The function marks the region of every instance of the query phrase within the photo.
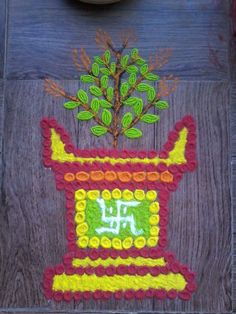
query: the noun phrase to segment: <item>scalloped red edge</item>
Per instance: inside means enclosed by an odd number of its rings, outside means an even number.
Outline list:
[[[63,263],[46,269],[44,273],[44,285],[43,283],[45,297],[57,301],[67,301],[93,298],[105,300],[114,296],[117,300],[123,297],[127,299],[138,298],[136,299],[150,298],[154,297],[158,299],[162,299],[167,298],[172,299],[179,298],[186,301],[190,299],[192,294],[196,289],[195,274],[189,271],[187,266],[175,261],[173,253],[163,251],[163,250],[155,248],[150,249],[144,248],[139,250],[134,248],[130,250],[132,254],[127,255],[127,251],[123,250],[119,251],[99,249],[91,249],[88,255],[83,250],[79,250],[65,254],[63,258]],[[71,293],[73,292],[56,292],[52,290],[53,275],[65,273],[68,275],[76,274],[81,275],[86,274],[90,275],[95,274],[98,276],[113,276],[116,274],[122,275],[126,274],[144,276],[149,273],[153,276],[157,276],[160,274],[168,274],[170,271],[174,273],[181,273],[184,277],[187,283],[186,287],[183,291],[179,292],[173,289],[168,292],[162,289],[152,289],[144,290],[140,289],[136,291],[132,290],[118,291],[114,293],[106,291],[97,290],[93,292],[89,291]],[[111,266],[106,267],[102,266],[94,267],[73,267],[71,263],[73,258],[79,258],[83,259],[88,256],[92,259],[100,258],[105,259],[109,257],[115,258],[119,256],[123,258],[130,256],[135,257],[141,256],[143,257],[156,259],[157,258],[164,257],[167,266],[159,267],[136,266],[132,265],[129,266],[121,265],[117,267]]]
[[[44,274],[44,293],[46,298],[58,301],[65,300],[65,301],[85,299],[109,299],[113,294],[116,299],[124,298],[129,299],[136,298],[140,299],[154,297],[161,299],[167,298],[172,299],[178,297],[184,300],[189,300],[196,287],[194,280],[194,274],[188,270],[187,266],[181,264],[174,260],[173,254],[162,251],[167,245],[168,201],[171,192],[176,190],[179,182],[182,178],[183,173],[195,170],[197,164],[196,159],[196,127],[195,122],[192,116],[188,115],[175,124],[175,130],[169,133],[168,140],[164,146],[164,150],[160,152],[152,151],[139,151],[95,149],[91,150],[77,150],[71,142],[70,138],[66,132],[57,122],[54,118],[45,118],[41,121],[41,125],[43,134],[43,161],[45,166],[53,169],[55,173],[56,186],[58,190],[65,190],[66,198],[66,210],[68,249],[69,253],[65,254],[63,258],[63,264],[47,268]],[[138,250],[134,248],[118,251],[111,249],[107,250],[103,249],[87,249],[85,253],[82,249],[78,249],[76,242],[74,215],[75,202],[74,201],[74,191],[79,188],[88,189],[107,189],[111,190],[117,187],[121,189],[154,189],[158,190],[158,197],[160,205],[160,235],[158,243],[158,248],[144,248]],[[101,275],[113,275],[117,273],[145,275],[146,273],[150,273],[156,276],[161,273],[167,273],[177,268],[184,276],[188,284],[183,292],[172,291],[150,289],[146,291],[141,290],[135,291],[131,290],[121,291],[114,293],[107,291],[97,291],[93,293],[89,291],[81,293],[61,292],[55,292],[51,290],[53,274],[65,272],[69,274],[73,273],[84,274],[82,273]],[[52,150],[51,152],[50,129],[54,128],[60,136],[65,145],[65,151],[79,157],[95,157],[132,158],[136,157],[143,158],[153,158],[157,156],[164,158],[168,157],[168,153],[172,150],[175,142],[178,137],[178,132],[184,127],[188,128],[188,132],[185,156],[187,162],[183,165],[175,165],[167,166],[161,162],[158,166],[139,163],[129,163],[112,165],[108,163],[101,163],[96,161],[92,163],[85,162],[83,165],[79,162],[70,162],[61,163],[51,160]],[[105,171],[109,170],[120,171],[155,171],[162,172],[167,170],[173,174],[174,180],[170,183],[145,181],[141,182],[132,182],[124,183],[117,180],[113,182],[108,182],[105,180],[98,182],[94,182],[90,180],[82,183],[78,181],[68,182],[64,180],[64,173],[69,172],[88,171],[99,170]],[[75,257],[82,257],[88,256],[92,259],[96,257],[106,258],[109,257],[127,256],[135,257],[139,256],[155,258],[162,256],[167,262],[166,267],[154,267],[120,266],[116,268],[113,266],[106,267],[101,266],[97,267],[75,268],[71,266],[71,260]]]

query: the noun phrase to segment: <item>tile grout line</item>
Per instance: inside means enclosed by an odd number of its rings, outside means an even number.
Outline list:
[[[9,15],[8,17],[9,9],[9,0],[5,0],[5,29],[4,36],[5,34],[4,43],[4,55],[3,72],[3,81],[5,81],[7,76],[6,74],[7,72],[7,60],[8,42],[8,29]]]
[[[194,77],[190,78],[186,77],[182,78],[184,79],[180,79],[179,83],[197,82],[202,83],[208,83],[212,84],[217,83],[229,83],[229,78],[221,79],[209,79],[205,78],[201,79]],[[7,78],[6,76],[5,81],[9,82],[13,81],[14,82],[16,81],[21,82],[30,82],[43,81],[47,78],[45,77],[46,78],[39,77],[41,78]],[[79,77],[75,78],[67,78],[63,77],[59,78],[55,78],[51,77],[52,80],[57,81],[61,81],[70,82],[75,81],[79,82],[80,81]],[[166,80],[167,82],[171,82],[172,81]]]
[[[0,124],[0,132],[2,136],[0,143],[0,154],[1,162],[0,160],[1,167],[0,171],[1,175],[0,186],[1,203],[2,205],[3,197],[3,184],[4,168],[3,166],[4,162],[3,157],[4,137],[3,135],[4,131],[4,123],[5,103],[5,92],[6,72],[5,74],[6,68],[6,62],[7,58],[6,56],[7,50],[7,46],[8,26],[8,0],[5,0],[5,18],[4,22],[5,26],[4,33],[4,46],[3,67],[2,88],[2,97],[0,105],[0,111],[1,115]]]
[[[234,243],[235,237],[234,233],[236,230],[234,230],[235,219],[234,210],[235,205],[234,202],[234,196],[233,187],[234,181],[233,177],[234,173],[233,164],[233,154],[232,139],[233,133],[232,135],[233,117],[233,106],[232,102],[233,90],[233,71],[231,66],[231,59],[232,51],[234,47],[234,20],[233,11],[236,4],[236,0],[230,1],[229,11],[230,21],[229,26],[230,36],[228,46],[228,55],[229,75],[229,83],[230,89],[229,102],[230,100],[229,107],[228,121],[229,127],[229,172],[230,199],[231,205],[230,203],[231,221],[231,309],[233,313],[236,308],[234,292],[235,287],[234,286],[235,281],[234,268],[235,261],[234,248]]]
[[[229,109],[229,113],[227,116],[227,122],[229,126],[229,135],[228,139],[229,145],[228,144],[229,150],[228,162],[229,164],[229,177],[230,197],[230,205],[231,221],[230,225],[231,231],[231,270],[230,274],[231,278],[230,282],[231,284],[231,310],[233,310],[233,230],[233,206],[232,199],[233,201],[232,194],[232,157],[231,138],[232,136],[231,131],[231,127],[232,121],[231,116],[232,118],[231,112],[231,108],[232,88],[231,78],[232,76],[232,71],[230,65],[231,52],[231,48],[232,26],[233,28],[232,21],[232,16],[229,23],[229,31],[230,35],[228,45],[228,56],[229,76],[229,94],[230,92],[229,99],[229,105],[228,103]],[[234,0],[232,0],[229,6],[231,11],[233,4]],[[229,14],[230,16],[230,11]]]
[[[1,314],[6,313],[12,314],[21,313],[40,314],[91,314],[95,313],[100,314],[166,314],[164,313],[173,314],[231,314],[234,312],[210,312],[198,311],[200,312],[192,311],[194,312],[188,311],[187,312],[181,311],[130,311],[126,311],[118,310],[120,311],[113,310],[109,311],[103,310],[104,311],[98,310],[99,311],[87,310],[80,310],[82,311],[74,310],[55,310],[42,307],[38,308],[0,308]]]
[[[232,251],[231,249],[232,254],[231,261],[231,293],[232,311],[236,311],[236,295],[234,295],[234,290],[236,289],[235,284],[235,271],[236,259],[235,257],[236,253],[234,247],[234,243],[236,240],[236,236],[235,234],[236,230],[234,227],[236,223],[236,216],[234,212],[235,207],[236,205],[234,200],[235,198],[234,193],[234,157],[232,143],[232,138],[233,118],[232,120],[233,114],[233,105],[232,101],[234,90],[233,84],[231,82],[230,95],[230,101],[229,112],[230,116],[229,120],[230,128],[230,154],[229,158],[230,162],[230,182],[231,182],[230,186],[231,192],[230,190],[231,206],[231,218],[232,216],[231,223],[231,245]]]

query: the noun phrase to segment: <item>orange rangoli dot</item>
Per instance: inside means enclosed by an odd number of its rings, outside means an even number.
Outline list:
[[[64,179],[68,182],[71,182],[75,180],[75,175],[72,173],[67,173],[64,175]]]
[[[168,171],[163,171],[165,172],[161,173],[161,181],[166,182],[172,182],[173,180],[173,175]]]
[[[155,181],[159,180],[160,176],[158,172],[147,172],[147,179],[150,181]]]
[[[117,179],[117,174],[113,171],[106,171],[105,174],[105,179],[108,181],[113,181]]]
[[[132,176],[129,172],[118,172],[118,177],[121,182],[129,182],[131,180]]]
[[[134,171],[133,176],[134,181],[139,182],[140,182],[144,181],[146,177],[146,173],[144,172],[135,172]]]
[[[82,172],[77,172],[76,175],[76,179],[79,181],[87,181],[89,178],[89,174],[86,172],[80,171]]]
[[[92,180],[95,181],[100,181],[104,179],[104,173],[101,171],[91,171],[90,174]]]

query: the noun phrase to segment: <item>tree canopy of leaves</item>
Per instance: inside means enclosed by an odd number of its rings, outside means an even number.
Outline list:
[[[141,55],[137,48],[128,49],[129,38],[123,38],[121,49],[115,49],[111,38],[105,31],[97,31],[96,41],[104,50],[102,55],[93,56],[92,60],[82,48],[79,56],[76,50],[73,54],[75,64],[80,71],[85,71],[80,77],[82,87],[77,91],[76,96],[69,95],[58,85],[50,80],[46,80],[45,86],[47,91],[54,96],[61,96],[67,98],[67,102],[64,103],[64,108],[68,110],[78,110],[77,119],[80,121],[86,121],[93,120],[94,124],[90,128],[92,134],[99,137],[108,133],[112,135],[113,139],[113,147],[117,146],[119,136],[124,136],[130,139],[136,139],[141,137],[143,133],[139,128],[139,123],[152,124],[158,122],[160,118],[159,111],[167,109],[169,106],[167,101],[161,99],[163,95],[166,96],[175,90],[177,83],[177,79],[170,77],[171,81],[169,82],[168,78],[160,79],[155,70],[159,68],[166,63],[164,59],[157,55],[154,59],[150,57],[148,63]]]

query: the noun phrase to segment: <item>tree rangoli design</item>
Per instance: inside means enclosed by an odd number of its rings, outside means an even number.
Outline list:
[[[46,90],[53,95],[68,98],[64,108],[71,110],[79,110],[77,117],[80,121],[95,120],[95,125],[91,127],[91,133],[96,136],[111,134],[113,149],[100,149],[84,150],[76,149],[66,132],[54,118],[44,118],[41,123],[43,135],[43,155],[44,165],[54,170],[57,189],[65,192],[68,251],[63,257],[63,263],[46,269],[44,275],[44,291],[47,298],[56,300],[107,299],[113,296],[117,299],[167,298],[189,300],[196,287],[193,273],[185,266],[176,261],[173,254],[167,251],[168,200],[171,192],[175,191],[184,173],[196,169],[196,127],[193,117],[186,116],[174,126],[174,130],[169,133],[168,139],[162,151],[150,151],[116,150],[120,135],[132,139],[142,137],[142,131],[137,127],[140,123],[154,123],[160,120],[157,111],[168,109],[168,103],[162,99],[176,88],[176,79],[169,83],[166,78],[161,80],[152,71],[159,68],[166,63],[166,55],[151,57],[148,64],[140,55],[137,49],[132,49],[129,54],[125,54],[131,35],[127,33],[120,49],[116,49],[109,35],[103,31],[97,31],[96,42],[106,50],[101,57],[94,57],[93,63],[82,48],[80,55],[81,64],[75,59],[77,67],[86,70],[87,74],[81,76],[81,81],[89,85],[88,92],[80,88],[76,96],[70,96],[61,86],[50,80],[46,80]],[[157,92],[151,81],[159,82]],[[152,108],[156,108],[154,113],[148,113]]]

